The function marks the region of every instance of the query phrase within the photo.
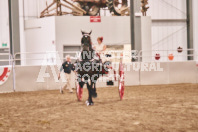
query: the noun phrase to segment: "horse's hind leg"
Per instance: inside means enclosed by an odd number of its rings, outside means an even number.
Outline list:
[[[94,83],[93,81],[91,86],[92,90],[92,96],[95,98],[97,98],[96,85],[95,81]]]
[[[97,98],[96,87],[97,77],[99,76],[93,76],[91,81],[92,95],[94,98]]]

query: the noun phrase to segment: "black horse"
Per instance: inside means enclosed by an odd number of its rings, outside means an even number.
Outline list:
[[[95,53],[95,52],[92,47],[91,37],[90,36],[92,32],[88,33],[82,32],[83,38],[82,36],[81,43],[81,49],[82,47],[81,54],[81,59],[77,61],[76,66],[77,76],[77,80],[81,88],[83,88],[84,84],[87,84],[87,87],[89,94],[88,100],[86,102],[87,105],[92,105],[94,104],[92,98],[92,97],[96,98],[97,97],[96,88],[96,82],[99,77],[103,75],[108,73],[108,67],[106,63],[102,64],[101,61],[94,59]],[[90,84],[89,82],[90,80]]]

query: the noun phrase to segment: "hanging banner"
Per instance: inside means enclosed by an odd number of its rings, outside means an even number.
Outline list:
[[[90,21],[91,23],[96,22],[101,22],[101,17],[99,16],[90,16]]]
[[[7,67],[0,67],[0,85],[2,85],[7,81],[9,76],[11,72],[11,68]]]

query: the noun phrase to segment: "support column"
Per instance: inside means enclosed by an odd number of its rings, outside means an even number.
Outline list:
[[[192,0],[186,0],[187,17],[187,48],[189,49],[193,49],[193,17],[192,12],[193,14],[192,9]],[[193,60],[193,57],[192,56],[188,56],[188,60]],[[192,51],[188,51],[188,55],[192,55],[193,53]]]
[[[131,27],[131,50],[135,50],[135,28],[134,30],[135,24],[134,26],[135,22],[135,19],[134,21],[135,17],[135,13],[134,6],[135,8],[134,4],[134,0],[131,0],[130,3],[130,18],[131,24],[130,29]]]
[[[15,53],[20,52],[20,34],[19,19],[19,0],[8,0],[9,10],[9,20],[10,36],[10,53],[14,56]],[[21,56],[17,56],[17,59],[21,58],[19,57]],[[20,64],[20,61],[18,61],[17,64]]]
[[[198,10],[198,0],[193,0],[193,4],[192,2],[193,8],[192,6],[193,13],[192,11],[193,19],[192,17],[193,21],[193,45],[194,43],[193,47],[196,53],[195,55],[195,59],[196,59],[198,65],[198,36],[197,38],[198,34],[198,12],[197,14]]]

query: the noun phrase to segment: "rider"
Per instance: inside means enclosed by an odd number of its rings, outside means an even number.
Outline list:
[[[106,45],[102,43],[103,41],[103,37],[99,37],[97,38],[98,44],[94,46],[94,48],[96,52],[99,57],[100,60],[101,58],[100,57],[102,56],[100,56],[106,49]]]

